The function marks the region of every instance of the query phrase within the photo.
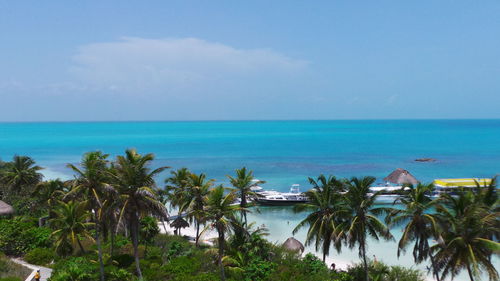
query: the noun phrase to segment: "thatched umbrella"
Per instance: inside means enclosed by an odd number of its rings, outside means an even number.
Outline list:
[[[176,229],[176,232],[179,232],[179,236],[180,234],[179,229],[189,227],[189,223],[181,217],[179,215],[170,225],[170,227],[172,227]]]
[[[9,216],[14,214],[14,211],[13,207],[4,202],[0,200],[0,216]]]
[[[386,177],[385,176],[384,181],[389,182],[396,184],[406,184],[417,185],[419,182],[410,172],[401,168],[398,168],[395,170],[390,174]]]
[[[296,251],[300,253],[302,253],[304,250],[304,246],[301,242],[296,239],[292,237],[289,237],[283,244],[284,248],[285,248],[292,251]]]

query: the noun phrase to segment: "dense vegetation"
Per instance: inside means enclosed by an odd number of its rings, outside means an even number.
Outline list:
[[[255,195],[250,188],[262,182],[254,181],[252,172],[244,168],[237,170],[235,175],[227,178],[233,188],[217,185],[204,174],[195,174],[184,168],[172,171],[163,188],[154,181],[167,167],[151,168],[153,154],[140,155],[134,150],[127,150],[125,154],[111,161],[108,155],[100,152],[90,152],[84,155],[79,165],[67,164],[76,177],[66,182],[59,180],[42,181],[41,168],[29,157],[17,156],[10,162],[0,162],[0,199],[12,205],[17,212],[14,217],[0,219],[0,252],[12,256],[22,256],[30,263],[53,267],[52,281],[121,280],[334,280],[348,281],[385,280],[417,281],[424,280],[422,272],[369,260],[366,251],[368,238],[394,240],[389,230],[394,225],[404,225],[404,233],[398,244],[396,255],[413,245],[412,253],[416,263],[429,261],[436,280],[455,276],[464,269],[476,281],[481,273],[486,271],[491,280],[498,280],[498,274],[490,258],[500,253],[500,212],[495,183],[490,186],[460,191],[456,196],[444,195],[437,199],[429,197],[434,186],[420,184],[401,194],[397,200],[404,208],[382,208],[374,203],[379,193],[371,194],[369,187],[375,182],[373,177],[342,179],[320,175],[317,179],[310,179],[313,188],[307,192],[310,202],[295,206],[296,212],[308,212],[306,218],[294,229],[308,228],[306,244],[313,244],[322,255],[322,260],[311,254],[303,255],[266,241],[267,230],[247,221],[248,203],[246,199]],[[357,248],[362,262],[344,271],[330,270],[324,262],[331,249],[341,251],[342,247]],[[179,217],[172,223],[176,228],[176,235],[160,234],[160,227],[168,217],[166,204],[177,209],[187,221]],[[196,232],[193,244],[180,235],[181,230],[188,222],[194,224]],[[213,247],[200,242],[201,234],[209,229],[216,230],[217,237]]]

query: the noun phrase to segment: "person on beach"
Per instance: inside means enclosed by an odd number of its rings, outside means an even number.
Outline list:
[[[336,265],[337,264],[333,263],[331,265],[331,271],[335,272],[336,270]]]
[[[36,272],[34,277],[35,281],[40,281],[41,275],[40,274],[40,270],[36,270],[38,271]]]

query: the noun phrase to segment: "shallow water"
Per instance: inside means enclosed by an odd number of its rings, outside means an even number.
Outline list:
[[[259,206],[261,207],[251,209],[252,211],[248,216],[248,221],[256,221],[256,226],[264,226],[268,228],[269,235],[267,237],[270,241],[281,244],[289,237],[294,237],[304,243],[306,237],[307,227],[302,228],[296,235],[292,234],[293,229],[297,226],[300,221],[306,217],[307,213],[293,213],[293,207],[277,207]],[[427,274],[430,263],[426,262],[419,264],[415,264],[412,254],[413,245],[409,246],[406,253],[402,253],[398,259],[397,253],[397,243],[402,235],[402,227],[391,228],[391,232],[394,237],[394,241],[377,241],[371,238],[368,239],[367,257],[371,259],[376,259],[390,265],[400,265],[419,269]],[[361,262],[358,252],[358,247],[351,249],[344,246],[339,254],[332,248],[326,262],[328,264],[335,263],[338,268],[344,268],[349,265]],[[465,271],[453,280],[460,281],[466,281],[469,279]],[[315,253],[314,245],[306,246],[306,252],[311,252]],[[493,264],[499,265],[500,261],[499,257],[493,257]],[[427,280],[435,280],[430,273],[426,275]],[[322,253],[320,252],[315,254],[321,259]],[[482,280],[489,280],[484,275]]]

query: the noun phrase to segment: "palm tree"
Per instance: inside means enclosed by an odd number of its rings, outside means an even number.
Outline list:
[[[245,208],[247,207],[247,197],[256,194],[252,191],[252,187],[265,183],[264,181],[256,180],[253,176],[253,171],[249,170],[247,171],[246,167],[236,170],[236,177],[228,176],[229,180],[232,185],[238,192],[240,200],[240,207]],[[244,222],[247,223],[247,219],[246,212],[242,212],[242,217],[244,218]]]
[[[70,199],[80,197],[87,201],[87,206],[93,217],[91,217],[95,227],[95,240],[97,244],[100,268],[100,279],[103,281],[105,277],[104,270],[103,256],[100,237],[101,234],[102,222],[101,216],[103,212],[103,204],[104,200],[116,192],[109,183],[108,171],[109,169],[109,163],[107,159],[108,155],[98,151],[90,152],[84,154],[80,164],[81,168],[78,167],[72,164],[67,164],[67,167],[71,169],[75,174],[75,178],[72,182],[72,187],[65,197]]]
[[[171,176],[165,180],[166,185],[165,190],[167,191],[168,197],[170,203],[173,208],[178,208],[182,205],[185,194],[190,184],[190,178],[191,172],[186,168],[181,168],[177,170],[171,171]]]
[[[414,242],[413,253],[414,260],[417,264],[422,262],[429,257],[431,261],[433,272],[437,281],[440,280],[434,261],[434,259],[430,252],[429,239],[436,237],[437,231],[437,223],[435,217],[430,213],[439,201],[430,199],[430,195],[434,189],[434,184],[419,184],[415,187],[411,186],[409,192],[402,194],[395,200],[394,204],[402,204],[401,208],[391,210],[386,219],[387,225],[396,226],[406,224],[403,230],[402,238],[399,241],[397,255],[400,256],[401,251],[405,251],[406,247],[412,242]]]
[[[309,199],[308,203],[298,204],[294,207],[294,212],[301,212],[305,210],[311,211],[306,218],[299,223],[292,232],[296,234],[301,227],[309,226],[306,239],[306,246],[314,242],[316,250],[318,252],[320,247],[323,254],[323,262],[325,262],[326,257],[329,253],[332,240],[335,247],[340,252],[341,245],[340,240],[336,239],[334,235],[334,231],[336,227],[341,221],[343,215],[345,215],[345,210],[341,195],[338,191],[340,184],[333,175],[328,177],[321,175],[315,180],[309,177],[309,181],[314,188],[305,193]]]
[[[210,189],[213,185],[214,179],[206,180],[206,175],[202,173],[198,175],[193,173],[189,174],[189,183],[187,191],[182,199],[183,201],[180,208],[180,212],[186,211],[190,220],[195,222],[196,230],[196,234],[195,245],[198,246],[199,244],[200,232],[200,224],[204,222],[204,214],[205,202],[204,197],[209,193]]]
[[[255,227],[255,222],[248,223],[248,224],[242,221],[242,218],[238,217],[234,217],[233,219],[229,221],[229,229],[232,234],[228,240],[228,247],[231,252],[236,252],[235,257],[239,251],[240,252],[247,256],[251,254],[257,253],[263,250],[262,248],[268,248],[264,247],[260,247],[259,242],[265,241],[262,237],[269,235],[267,227]],[[259,253],[258,256],[264,256],[263,254]]]
[[[162,198],[162,202],[165,204],[168,202],[172,208],[178,208],[178,217],[183,217],[183,213],[181,207],[186,200],[188,189],[190,182],[191,172],[186,168],[182,168],[170,172],[171,176],[165,180],[166,185],[165,190],[160,191],[160,197]],[[175,231],[180,235],[179,228]]]
[[[379,193],[371,194],[370,187],[375,181],[375,177],[364,177],[360,178],[354,177],[346,183],[348,190],[344,197],[348,213],[345,220],[337,227],[336,234],[337,239],[345,239],[345,243],[351,248],[358,245],[359,251],[359,255],[363,260],[365,271],[365,280],[369,281],[368,264],[366,256],[367,238],[369,234],[373,239],[378,240],[382,238],[386,240],[393,239],[393,237],[385,224],[376,217],[387,210],[383,208],[374,208],[375,201]]]
[[[160,167],[153,170],[149,168],[150,163],[154,160],[154,154],[149,154],[141,155],[134,149],[128,149],[124,156],[117,156],[116,160],[112,165],[112,176],[114,184],[119,191],[121,204],[120,221],[124,218],[129,229],[131,235],[134,252],[135,262],[137,274],[140,280],[142,280],[142,273],[140,267],[138,251],[139,235],[140,218],[150,215],[163,217],[167,217],[167,211],[165,206],[158,199],[154,177],[169,167]]]
[[[500,253],[500,243],[494,241],[490,239],[491,233],[498,232],[498,221],[500,216],[500,212],[493,212],[482,204],[477,203],[476,195],[470,190],[467,191],[463,190],[455,197],[449,194],[444,194],[441,198],[442,204],[438,205],[436,209],[443,231],[439,244],[433,246],[432,250],[436,251],[435,258],[438,269],[442,270],[442,274],[441,278],[443,279],[450,273],[453,279],[461,270],[466,269],[471,280],[478,279],[481,272],[487,272],[489,276],[490,280],[498,280],[499,276],[497,271],[491,260],[491,255]]]
[[[88,229],[95,224],[88,222],[90,215],[87,209],[85,202],[78,202],[74,201],[66,202],[59,201],[59,203],[54,211],[54,218],[49,221],[51,226],[55,230],[52,234],[56,239],[56,251],[61,254],[64,255],[68,254],[72,252],[72,245],[77,244],[81,252],[84,253],[85,251],[82,245],[79,237],[81,236],[92,239]]]
[[[39,183],[35,188],[35,191],[33,192],[40,201],[41,203],[46,204],[49,210],[48,211],[49,218],[52,218],[53,214],[52,212],[55,205],[66,193],[68,191],[66,186],[64,182],[59,179],[50,180]]]
[[[2,170],[0,181],[8,187],[9,193],[19,193],[23,188],[28,187],[32,187],[39,183],[42,180],[43,176],[39,171],[43,169],[42,167],[36,165],[35,161],[31,158],[26,156],[20,156],[16,155],[11,162],[6,162]]]
[[[115,238],[118,231],[119,226],[118,218],[120,210],[120,206],[119,195],[115,189],[113,192],[105,196],[104,200],[100,209],[99,219],[101,223],[102,232],[102,236],[105,240],[110,236],[110,255],[113,256],[115,248]]]
[[[230,221],[234,219],[235,213],[245,211],[245,209],[239,206],[232,204],[237,197],[237,195],[234,190],[231,191],[225,195],[225,188],[220,185],[210,191],[205,198],[206,204],[205,216],[207,220],[212,222],[210,227],[216,229],[218,233],[218,249],[219,247],[218,261],[221,272],[221,280],[224,281],[225,277],[224,266],[222,260],[224,256],[224,251],[225,233],[230,229]]]

